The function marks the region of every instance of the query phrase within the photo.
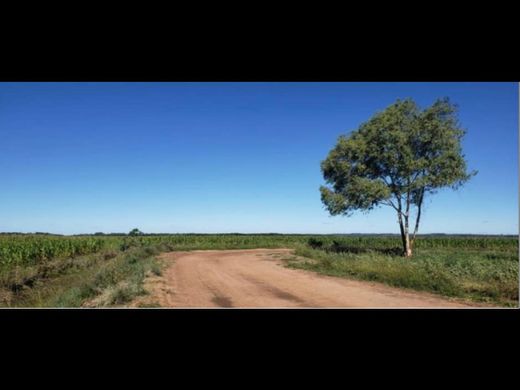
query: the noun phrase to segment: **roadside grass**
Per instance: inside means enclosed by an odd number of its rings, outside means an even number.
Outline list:
[[[419,249],[410,260],[398,255],[383,254],[379,251],[366,250],[360,253],[342,252],[320,249],[315,249],[305,245],[298,245],[295,254],[308,260],[296,259],[287,261],[287,266],[297,269],[304,269],[327,275],[379,282],[398,287],[431,292],[449,297],[463,298],[472,301],[507,307],[518,306],[518,273],[519,269],[518,254],[512,251],[486,250],[466,250],[462,248]]]
[[[158,302],[152,301],[154,302],[142,302],[136,305],[136,307],[143,308],[158,308],[162,307]]]
[[[155,256],[162,252],[170,250],[169,246],[162,244],[152,246],[131,248],[117,253],[100,253],[82,258],[70,259],[62,261],[45,274],[37,274],[36,281],[13,291],[14,280],[22,280],[18,274],[16,279],[3,275],[3,292],[10,289],[10,300],[3,305],[14,307],[100,307],[124,305],[138,296],[146,293],[143,287],[143,281],[147,275],[162,273],[160,263],[156,260]],[[33,269],[31,277],[35,277]]]

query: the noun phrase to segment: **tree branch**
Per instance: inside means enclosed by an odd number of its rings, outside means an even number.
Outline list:
[[[408,220],[409,214],[411,200],[410,197],[410,178],[407,178],[407,185],[406,202],[406,211],[405,215]]]
[[[397,210],[400,218],[402,215],[402,205],[401,196],[396,193],[395,195],[398,202],[397,201],[398,207],[398,209]]]
[[[389,198],[387,202],[384,201],[380,203],[388,206],[389,206],[393,208],[397,211],[399,212],[399,210],[393,202],[392,202]]]
[[[411,242],[413,246],[413,244],[414,244],[419,225],[420,221],[422,206],[423,200],[424,198],[425,188],[424,186],[421,190],[421,192],[417,206],[418,207],[418,211],[416,219],[415,227]]]
[[[380,176],[383,181],[384,181],[387,186],[391,188],[392,186],[392,184],[388,182],[385,176]]]

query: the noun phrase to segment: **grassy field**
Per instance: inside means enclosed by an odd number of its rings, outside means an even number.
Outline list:
[[[289,262],[290,267],[309,270],[328,275],[380,282],[393,286],[431,292],[451,297],[455,297],[502,306],[518,306],[519,267],[518,246],[518,238],[480,237],[435,237],[423,238],[418,241],[414,256],[410,259],[401,257],[398,239],[378,239],[361,237],[346,239],[310,239],[309,245],[297,247],[296,254],[310,260]]]
[[[137,296],[144,294],[143,281],[148,274],[160,274],[161,268],[155,257],[158,253],[173,250],[278,248],[295,248],[297,255],[305,257],[304,261],[289,261],[288,266],[340,277],[376,281],[399,287],[432,292],[447,296],[504,306],[518,306],[518,237],[466,236],[423,236],[418,239],[413,259],[405,259],[400,256],[400,239],[395,236],[322,236],[300,235],[246,235],[232,234],[216,235],[182,234],[183,235],[106,236],[0,235],[0,307],[34,307],[123,306]]]
[[[0,267],[0,306],[9,307],[95,307],[124,305],[135,297],[144,294],[143,284],[144,278],[148,275],[161,273],[161,268],[155,257],[159,253],[169,251],[173,249],[166,244],[131,245],[115,250],[107,242],[107,248],[101,249],[97,252],[68,258],[47,259],[36,264],[32,263],[19,265],[8,264]]]

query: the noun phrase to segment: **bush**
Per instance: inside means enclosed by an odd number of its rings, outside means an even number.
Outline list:
[[[308,239],[308,244],[311,248],[316,249],[321,249],[323,246],[323,242],[320,240],[312,237]]]

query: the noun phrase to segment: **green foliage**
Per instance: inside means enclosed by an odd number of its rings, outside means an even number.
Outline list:
[[[347,246],[370,247],[387,247],[398,246],[401,240],[396,236],[364,236],[302,235],[256,234],[247,235],[237,234],[178,234],[174,235],[146,235],[138,237],[114,236],[95,237],[91,236],[71,237],[56,237],[45,235],[0,235],[0,269],[11,268],[18,266],[37,266],[47,263],[52,260],[74,258],[94,253],[103,252],[107,259],[114,257],[121,250],[125,251],[132,248],[153,246],[162,250],[227,249],[270,248],[293,247],[298,244],[305,244],[310,239],[322,242],[325,247],[331,245],[333,240],[338,241]],[[426,236],[417,242],[416,248],[462,247],[480,249],[496,249],[518,247],[518,240],[510,237],[472,236],[444,236]]]
[[[140,229],[135,228],[131,230],[128,234],[130,236],[140,236],[144,234],[139,230]]]
[[[313,260],[289,262],[289,266],[313,271],[328,275],[381,282],[393,286],[426,291],[443,295],[504,306],[518,306],[518,276],[519,266],[517,238],[485,237],[426,237],[419,241],[416,254],[412,259],[405,259],[391,251],[400,241],[394,237],[349,237],[345,238],[323,237],[320,249],[309,245],[297,247],[296,254]]]
[[[308,244],[309,246],[314,249],[318,249],[322,248],[323,244],[323,241],[319,239],[317,239],[313,237],[311,237],[310,239],[309,237]]]
[[[143,282],[147,273],[161,274],[161,266],[150,253],[159,253],[158,248],[152,247],[138,248],[131,249],[107,260],[102,254],[89,256],[91,261],[81,261],[80,257],[73,261],[74,266],[61,267],[60,264],[70,263],[68,260],[58,260],[55,268],[45,275],[37,274],[31,275],[36,283],[26,284],[20,283],[21,288],[13,289],[14,274],[3,275],[0,279],[0,306],[24,307],[79,307],[85,305],[92,307],[120,305],[130,301],[136,296],[144,294]]]
[[[408,232],[409,207],[415,205],[419,210],[426,194],[432,194],[444,187],[458,188],[477,172],[468,172],[461,146],[461,141],[465,133],[458,123],[455,106],[446,98],[438,100],[431,106],[421,111],[411,99],[399,100],[371,118],[348,136],[340,136],[336,145],[322,163],[321,168],[328,186],[320,187],[321,199],[331,215],[348,215],[357,210],[368,211],[379,205],[393,206],[405,220],[406,234]]]
[[[65,237],[45,235],[2,235],[0,238],[0,266],[5,266],[11,264],[26,265],[43,263],[52,259],[63,258],[71,258],[97,252],[105,248],[108,241],[102,238],[86,237]]]

